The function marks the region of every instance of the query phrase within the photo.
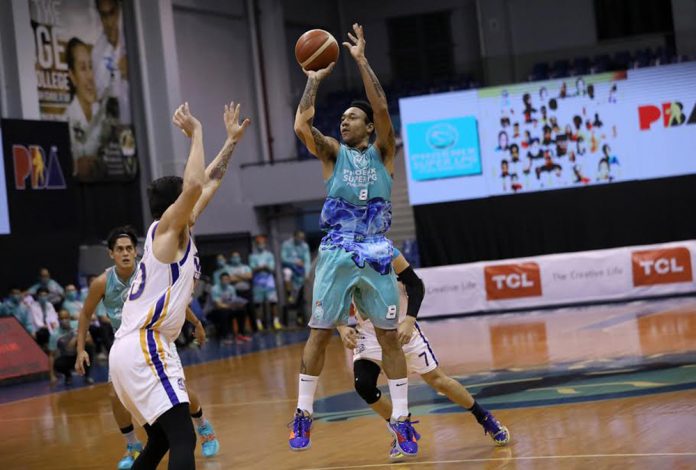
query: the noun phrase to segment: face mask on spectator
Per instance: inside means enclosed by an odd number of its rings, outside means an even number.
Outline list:
[[[15,294],[10,296],[10,301],[14,303],[15,304],[19,304],[21,300],[21,295],[17,294]]]
[[[42,296],[38,298],[38,302],[42,305],[46,305],[48,301],[47,297],[43,296]]]
[[[69,319],[61,319],[60,322],[60,327],[65,330],[69,330],[71,327],[71,323]]]
[[[70,301],[74,301],[77,300],[77,292],[75,291],[68,291],[66,294],[66,299]]]
[[[237,266],[241,264],[241,257],[239,256],[232,256],[230,259],[230,264],[234,266]]]
[[[218,258],[217,261],[217,266],[220,267],[224,267],[225,265],[225,260],[222,258]]]

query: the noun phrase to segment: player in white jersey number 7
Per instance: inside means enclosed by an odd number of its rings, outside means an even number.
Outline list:
[[[172,176],[154,180],[148,188],[148,199],[154,223],[148,229],[142,257],[122,312],[122,321],[110,353],[109,364],[113,385],[119,399],[138,423],[144,426],[148,437],[145,447],[133,464],[133,470],[154,469],[169,450],[169,470],[195,469],[194,453],[196,438],[189,413],[189,401],[182,367],[170,350],[170,345],[180,332],[196,280],[200,275],[200,263],[190,230],[220,185],[232,153],[251,121],[239,122],[240,106],[233,103],[225,107],[224,117],[228,137],[220,153],[206,170],[204,159],[202,125],[191,113],[187,102],[176,110],[172,120],[192,142],[183,178]]]

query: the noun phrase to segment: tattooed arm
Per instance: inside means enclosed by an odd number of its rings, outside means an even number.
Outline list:
[[[324,69],[317,71],[313,71],[303,70],[308,78],[305,90],[298,106],[295,118],[294,129],[297,136],[305,145],[309,151],[319,159],[322,163],[325,179],[329,177],[333,171],[333,166],[339,147],[338,143],[335,139],[325,136],[317,129],[313,125],[313,121],[315,113],[314,105],[318,88],[320,83],[333,70],[334,62]]]
[[[375,145],[380,151],[383,160],[389,171],[393,174],[393,161],[395,150],[395,136],[388,108],[388,104],[385,93],[365,56],[365,42],[363,27],[357,23],[353,25],[354,34],[348,33],[350,41],[343,43],[357,63],[364,86],[367,97],[373,110],[376,135]]]
[[[235,105],[233,101],[230,105],[225,105],[224,120],[228,136],[223,146],[216,157],[208,166],[205,171],[205,181],[203,185],[202,192],[195,206],[191,216],[190,225],[194,225],[200,215],[206,207],[220,186],[223,178],[226,173],[230,159],[238,142],[242,137],[250,122],[248,118],[239,124],[240,104]]]

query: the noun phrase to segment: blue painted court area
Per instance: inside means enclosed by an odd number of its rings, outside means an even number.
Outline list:
[[[238,344],[226,344],[210,341],[201,348],[195,347],[179,348],[178,352],[184,366],[200,364],[272,349],[304,342],[309,337],[309,329],[303,329],[255,335],[251,342]],[[48,379],[22,383],[0,387],[0,404],[33,397],[82,388],[90,385],[85,384],[83,378],[75,374],[72,385],[65,387],[62,376],[58,376],[58,383],[55,387],[50,386]],[[107,363],[94,361],[91,375],[96,383],[103,383],[107,381],[108,374]]]

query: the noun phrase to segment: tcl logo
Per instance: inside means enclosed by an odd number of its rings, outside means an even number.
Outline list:
[[[685,124],[696,124],[696,106],[693,108],[689,117],[684,113],[684,108],[682,103],[677,101],[662,103],[660,107],[653,105],[645,105],[638,108],[640,130],[650,130],[653,123],[658,121],[662,116],[662,123],[664,128],[678,126]]]
[[[488,300],[496,300],[517,298],[524,297],[533,297],[542,295],[540,270],[537,263],[528,263],[490,266],[485,267],[484,271],[486,291]]]
[[[634,285],[639,286],[685,282],[693,281],[691,261],[691,256],[689,250],[684,247],[678,247],[676,248],[640,251],[632,253],[632,266]]]

